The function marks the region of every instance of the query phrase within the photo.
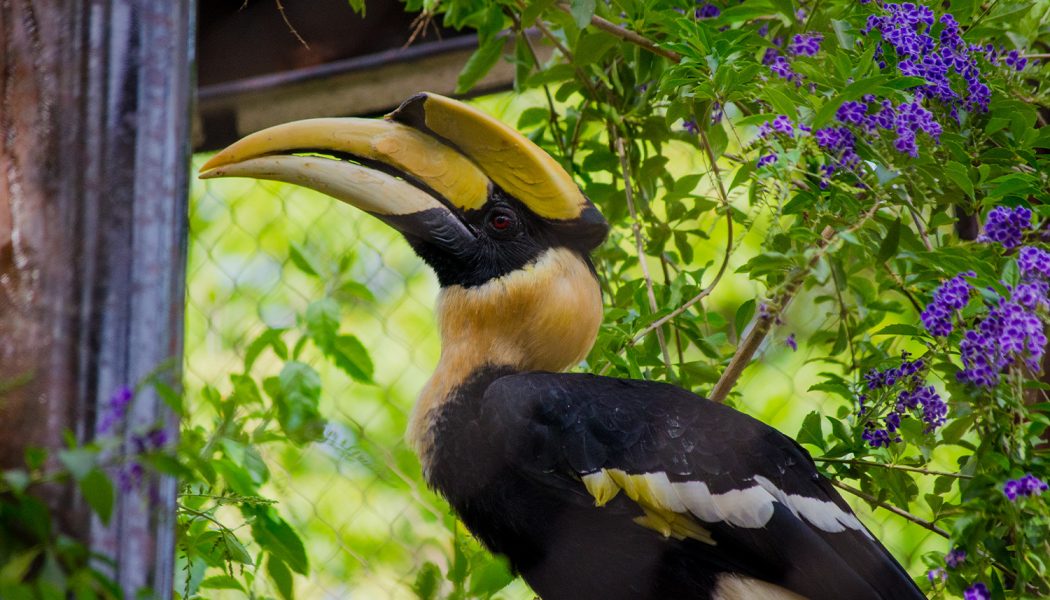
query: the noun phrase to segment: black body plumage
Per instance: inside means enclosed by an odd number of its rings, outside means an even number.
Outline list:
[[[828,532],[804,520],[783,503],[773,503],[772,517],[763,527],[742,527],[724,522],[699,521],[716,543],[665,536],[634,521],[644,512],[623,493],[599,508],[579,478],[602,469],[618,469],[630,474],[665,473],[671,482],[704,481],[714,495],[752,486],[756,475],[767,479],[786,494],[829,502],[851,515],[849,507],[817,471],[809,455],[791,439],[742,413],[666,384],[575,374],[539,373],[514,374],[506,369],[482,368],[457,389],[435,417],[428,479],[449,501],[471,531],[491,550],[504,554],[543,599],[641,599],[712,598],[722,574],[736,574],[773,583],[810,599],[900,599],[924,597],[901,566],[865,529]]]

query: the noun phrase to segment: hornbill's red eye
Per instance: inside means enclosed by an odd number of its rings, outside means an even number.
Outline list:
[[[515,216],[507,210],[495,210],[488,217],[489,226],[495,231],[505,233],[513,229],[516,222]]]

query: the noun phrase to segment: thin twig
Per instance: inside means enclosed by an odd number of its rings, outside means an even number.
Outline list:
[[[681,61],[682,57],[678,53],[661,48],[651,41],[635,32],[616,25],[596,15],[591,17],[591,24],[597,28],[602,30],[630,43],[637,45],[653,53],[664,57],[677,63]],[[557,8],[571,15],[571,8],[565,4],[558,4]]]
[[[950,534],[934,524],[918,517],[904,510],[879,500],[873,496],[853,487],[838,481],[832,480],[832,485],[863,499],[870,503],[895,514],[945,538],[950,540]]]
[[[908,207],[911,216],[919,232],[927,251],[933,252],[933,246],[930,241],[927,230],[927,225],[922,219],[918,211],[914,205],[909,195],[906,192],[903,196],[903,198]]]
[[[610,128],[616,134],[615,145],[620,160],[625,189],[626,202],[632,221],[632,228],[640,266],[645,282],[650,309],[654,314],[659,310],[655,295],[653,282],[646,259],[640,221],[634,204],[630,163],[626,153],[623,135],[615,125],[610,124]],[[662,329],[657,329],[656,333],[668,374],[672,374],[671,358]]]
[[[946,476],[963,479],[973,479],[973,476],[961,474],[920,468],[896,464],[880,463],[855,459],[850,459],[823,457],[813,457],[813,461],[857,465],[907,471],[919,473],[927,475]]]
[[[286,13],[285,8],[280,0],[275,0],[275,2],[282,19],[289,29],[299,42],[301,44],[308,50],[310,49],[308,44],[301,36],[297,30],[290,21]]]

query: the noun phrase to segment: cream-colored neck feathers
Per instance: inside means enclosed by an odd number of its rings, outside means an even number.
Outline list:
[[[450,286],[441,290],[437,308],[442,345],[438,366],[421,393],[411,418],[408,439],[426,465],[431,442],[429,432],[434,416],[433,411],[447,399],[451,391],[477,369],[485,365],[504,366],[520,371],[538,370],[559,371],[569,368],[581,361],[591,349],[602,319],[602,302],[598,282],[581,257],[568,249],[556,248],[547,251],[535,262],[523,268],[475,287]]]

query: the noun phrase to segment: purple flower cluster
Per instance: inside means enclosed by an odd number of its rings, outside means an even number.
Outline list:
[[[887,447],[892,443],[901,439],[898,433],[902,417],[921,411],[920,417],[926,425],[926,431],[929,432],[946,423],[947,405],[933,386],[924,385],[922,373],[926,366],[923,358],[908,362],[906,352],[901,366],[883,371],[872,369],[865,376],[866,384],[869,391],[893,387],[902,382],[905,388],[898,391],[894,406],[884,419],[884,426],[880,428],[874,421],[869,420],[861,437],[872,447]],[[867,410],[862,404],[868,397],[860,396],[861,404],[860,414],[864,414]]]
[[[699,128],[697,122],[693,120],[684,120],[682,124],[683,130],[693,135],[697,135],[699,132]]]
[[[934,293],[933,300],[920,315],[924,325],[931,335],[942,337],[948,336],[953,330],[952,319],[956,311],[963,309],[968,304],[972,286],[966,281],[965,277],[975,277],[976,273],[968,272],[954,277],[943,283]]]
[[[945,562],[948,567],[953,569],[957,568],[965,561],[967,554],[965,551],[954,547],[945,557]]]
[[[1018,71],[1022,71],[1026,67],[1028,60],[1027,58],[1020,55],[1017,50],[1013,50],[1008,53],[1004,62]]]
[[[820,44],[823,40],[823,35],[818,33],[810,34],[798,34],[794,35],[789,46],[788,51],[793,55],[800,56],[798,55],[814,57],[820,51]]]
[[[1017,480],[1007,480],[1003,486],[1003,492],[1010,501],[1014,501],[1021,496],[1035,496],[1040,495],[1048,489],[1048,484],[1030,473]]]
[[[918,100],[896,106],[889,100],[883,100],[878,111],[868,115],[868,105],[876,99],[869,95],[862,101],[845,101],[836,112],[836,120],[844,125],[850,125],[862,128],[865,134],[878,138],[880,130],[890,130],[897,134],[894,146],[899,152],[908,154],[913,157],[919,156],[916,138],[921,131],[938,143],[943,128],[934,118],[933,114],[922,106]]]
[[[716,6],[710,3],[706,3],[695,9],[694,14],[694,18],[698,19],[702,19],[718,17],[721,13],[720,9]]]
[[[1038,371],[1047,340],[1040,317],[1017,302],[999,298],[999,305],[990,309],[988,315],[973,329],[966,331],[959,347],[964,368],[957,375],[958,380],[982,387],[993,387],[998,385],[1001,371],[1019,359],[1032,371]]]
[[[1025,246],[1020,249],[1018,257],[1018,266],[1023,279],[1027,281],[1043,279],[1050,279],[1050,253],[1033,246]]]
[[[983,582],[976,582],[964,591],[964,600],[991,600],[991,592]]]
[[[941,567],[937,567],[939,568],[932,569],[927,572],[927,578],[931,584],[935,584],[939,581],[942,582],[947,581],[948,576],[946,570]]]
[[[1024,233],[1030,226],[1032,213],[1028,208],[1022,207],[1011,208],[999,206],[992,209],[988,214],[983,233],[977,239],[984,242],[997,242],[1007,249],[1012,249],[1022,243]]]
[[[141,454],[162,449],[169,441],[169,433],[165,430],[159,427],[155,427],[143,434],[136,434],[132,436],[131,441],[135,454]]]
[[[839,168],[851,170],[860,163],[860,158],[855,149],[856,139],[853,132],[848,127],[829,127],[816,130],[814,138],[819,146],[835,158],[833,163],[823,165],[821,170],[822,178],[820,185],[822,189],[826,188],[830,176]]]
[[[115,391],[110,398],[107,405],[101,414],[98,421],[97,429],[100,435],[106,435],[113,432],[114,427],[124,419],[128,408],[134,396],[132,389],[126,386],[122,386]]]
[[[802,83],[802,77],[792,69],[790,62],[776,50],[771,49],[767,49],[763,57],[763,63],[769,66],[772,73],[781,78],[794,83],[798,88]]]
[[[982,80],[982,75],[976,60],[982,52],[982,47],[966,45],[961,36],[958,23],[951,14],[945,14],[936,20],[933,10],[923,5],[911,3],[893,4],[884,4],[885,15],[871,15],[863,33],[880,32],[882,39],[875,56],[885,65],[884,43],[892,47],[898,60],[898,68],[903,75],[922,77],[927,83],[916,88],[919,98],[934,98],[945,104],[956,118],[959,106],[971,111],[987,111],[991,95],[990,89]],[[953,89],[952,76],[960,78],[966,85],[965,94],[960,94]],[[940,33],[935,37],[933,33],[935,22],[940,24]]]
[[[771,153],[760,157],[756,164],[760,168],[771,165],[777,162],[779,156],[775,153]]]

